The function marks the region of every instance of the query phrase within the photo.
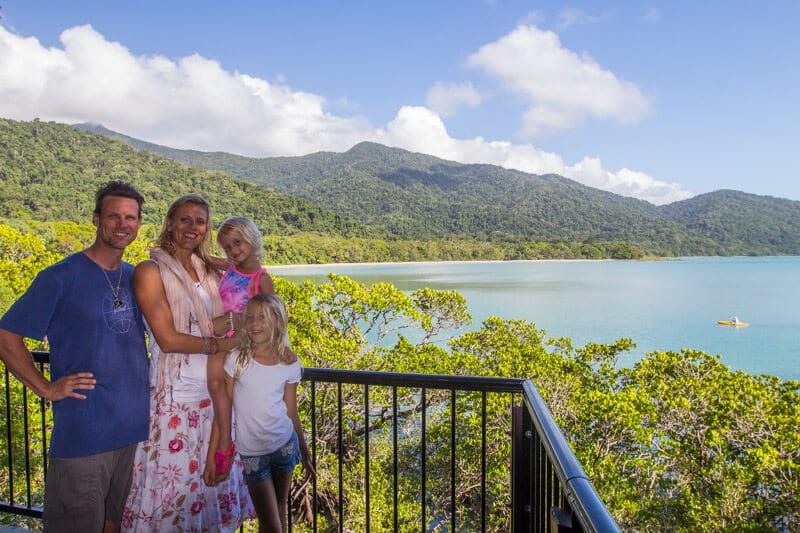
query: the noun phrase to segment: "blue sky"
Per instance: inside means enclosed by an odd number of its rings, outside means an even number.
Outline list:
[[[662,204],[723,188],[800,200],[800,177],[796,160],[800,139],[800,99],[796,98],[800,72],[800,2],[792,0],[742,1],[603,2],[437,1],[192,2],[183,0],[133,2],[0,0],[0,116],[17,120],[41,119],[69,123],[92,121],[124,134],[173,147],[236,153],[256,157],[303,155],[319,151],[344,151],[364,139],[467,163],[491,163],[535,173],[558,173],[594,187]]]

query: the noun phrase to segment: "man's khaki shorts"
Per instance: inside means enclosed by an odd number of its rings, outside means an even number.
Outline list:
[[[125,504],[132,481],[132,469],[136,443],[126,447],[90,456],[75,458],[50,458],[45,485],[45,496],[43,517],[44,531],[56,533],[101,533],[106,520],[120,525]]]

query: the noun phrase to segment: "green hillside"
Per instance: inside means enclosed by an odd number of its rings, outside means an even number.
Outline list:
[[[252,217],[267,236],[267,255],[277,262],[398,261],[416,260],[638,257],[641,253],[656,255],[800,255],[800,202],[730,191],[719,191],[662,207],[588,187],[556,175],[532,175],[491,165],[466,165],[371,143],[361,143],[344,153],[317,153],[306,156],[256,159],[227,154],[177,150],[139,141],[96,126],[82,125],[79,129],[54,123],[0,120],[0,218],[19,226],[27,220],[88,222],[95,188],[109,179],[128,179],[146,195],[145,221],[158,226],[169,203],[179,195],[195,191],[207,197],[214,208],[216,224],[233,213]]]
[[[659,210],[662,215],[686,227],[690,230],[715,240],[719,247],[720,254],[724,254],[727,250],[744,250],[753,255],[769,255],[777,252],[793,255],[800,255],[800,202],[765,196],[758,196],[730,190],[721,190],[713,193],[705,194],[683,201],[660,207]]]
[[[101,136],[85,133],[65,125],[49,122],[22,122],[0,119],[0,218],[14,220],[90,222],[94,191],[109,179],[120,179],[132,182],[145,196],[144,218],[147,223],[160,225],[168,206],[175,198],[188,193],[200,193],[208,199],[214,210],[214,219],[217,224],[228,215],[237,214],[251,217],[266,234],[291,235],[304,232],[313,232],[344,237],[369,236],[372,232],[362,225],[346,219],[306,200],[265,189],[221,172],[193,168],[149,152],[136,150],[124,143]]]
[[[270,264],[511,259],[585,258],[636,258],[641,253],[629,244],[617,242],[593,243],[492,242],[451,236],[439,239],[420,236],[410,239],[399,239],[379,226],[368,226],[309,201],[232,177],[227,173],[191,167],[104,136],[81,131],[67,125],[37,121],[21,122],[0,119],[0,235],[9,228],[32,236],[50,252],[64,254],[79,250],[91,242],[94,231],[90,223],[94,190],[110,179],[124,179],[136,185],[146,197],[144,216],[147,225],[136,253],[142,252],[159,228],[168,205],[178,196],[191,192],[203,194],[214,208],[214,224],[233,213],[253,218],[264,235],[265,260]],[[13,235],[7,245],[14,247],[21,237]]]
[[[660,208],[642,201],[594,189],[557,175],[534,175],[490,165],[466,165],[371,143],[361,143],[344,153],[317,153],[300,157],[250,158],[223,153],[211,153],[167,148],[116,134],[103,128],[82,125],[103,134],[114,135],[140,149],[155,152],[190,165],[224,171],[248,181],[301,198],[397,238],[439,239],[455,236],[493,242],[554,241],[581,242],[627,242],[655,255],[800,255],[800,202],[721,190]]]

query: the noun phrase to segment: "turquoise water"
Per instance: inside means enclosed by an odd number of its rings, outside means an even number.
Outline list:
[[[628,366],[649,351],[691,348],[720,355],[724,365],[754,374],[771,374],[786,380],[800,380],[800,257],[761,257],[757,258],[693,258],[659,261],[544,261],[386,264],[376,265],[332,265],[270,268],[274,275],[297,283],[309,278],[316,283],[324,282],[328,271],[343,274],[365,284],[388,280],[406,292],[425,287],[456,290],[465,295],[474,323],[465,329],[477,329],[486,317],[519,318],[533,322],[553,337],[570,337],[576,347],[591,342],[607,343],[622,337],[630,337],[638,347],[622,356],[619,363]],[[735,315],[751,326],[742,328],[719,326],[717,321]]]

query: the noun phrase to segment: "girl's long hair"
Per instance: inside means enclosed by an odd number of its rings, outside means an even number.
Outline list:
[[[171,255],[174,255],[176,250],[172,235],[172,231],[169,227],[171,222],[174,222],[175,214],[178,208],[186,204],[193,204],[203,207],[206,212],[207,218],[207,230],[200,244],[193,252],[196,255],[202,259],[208,270],[211,270],[209,259],[210,258],[213,246],[212,233],[211,208],[209,204],[202,196],[195,194],[188,194],[175,200],[170,206],[164,220],[161,232],[156,239],[156,245],[166,251]]]
[[[255,346],[247,331],[247,325],[246,318],[248,314],[262,310],[267,318],[269,334],[266,348],[268,352],[275,353],[282,364],[287,364],[285,353],[287,347],[287,329],[288,319],[285,305],[283,300],[275,294],[256,294],[248,303],[244,311],[245,322],[241,334],[242,339],[234,365],[234,380],[238,380],[244,370],[253,360]]]

